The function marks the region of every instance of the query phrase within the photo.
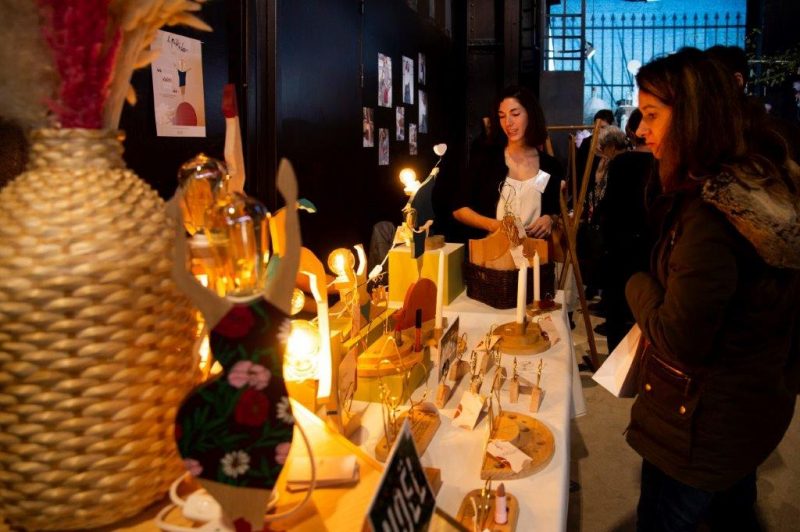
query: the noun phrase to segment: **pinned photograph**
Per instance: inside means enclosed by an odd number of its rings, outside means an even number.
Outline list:
[[[413,59],[403,56],[402,59],[402,68],[403,98],[403,103],[413,105],[414,103],[414,64]]]
[[[379,128],[379,160],[378,164],[381,166],[389,165],[389,130],[386,128]]]
[[[401,141],[405,141],[405,130],[404,107],[396,107],[396,140]]]
[[[378,56],[378,104],[382,107],[392,107],[392,62],[390,57],[379,53]]]
[[[417,155],[417,125],[411,122],[408,126],[409,150],[409,155]]]
[[[362,142],[363,147],[374,147],[374,130],[373,109],[368,107],[362,107],[362,121],[363,137]]]
[[[419,133],[428,133],[428,108],[427,95],[424,91],[420,90],[418,97],[419,99],[418,104],[419,117],[418,115],[419,125]]]
[[[418,57],[418,81],[421,85],[426,83],[426,64],[425,55],[419,52]]]
[[[206,129],[202,59],[202,41],[159,30],[150,49],[161,52],[151,65],[152,72],[156,133],[160,137],[206,137]]]

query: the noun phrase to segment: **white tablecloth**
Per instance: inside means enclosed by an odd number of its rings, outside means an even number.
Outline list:
[[[506,489],[520,500],[518,530],[561,531],[566,527],[569,479],[569,423],[572,415],[581,415],[585,410],[569,328],[564,311],[555,311],[546,315],[551,319],[542,326],[550,332],[553,344],[549,350],[538,355],[518,356],[518,373],[533,381],[539,359],[545,360],[541,385],[545,394],[540,410],[536,415],[527,411],[531,396],[522,393],[517,404],[508,402],[508,382],[501,391],[501,401],[504,410],[527,413],[545,424],[553,434],[555,442],[555,455],[543,469],[523,479],[505,481]],[[423,465],[441,469],[443,485],[437,498],[437,505],[455,517],[463,498],[471,490],[482,487],[484,483],[480,478],[482,454],[487,435],[488,420],[485,415],[472,432],[451,425],[452,412],[468,385],[469,377],[465,376],[441,413],[441,425],[422,459]],[[492,325],[514,320],[515,309],[498,310],[468,298],[464,292],[445,309],[445,316],[450,320],[460,317],[460,332],[468,331],[467,361],[470,352]],[[352,410],[365,410],[362,430],[355,434],[357,444],[374,456],[375,446],[383,434],[379,404],[354,402]],[[432,401],[437,384],[435,370],[428,381],[428,398]],[[510,376],[513,357],[503,353],[502,362]],[[494,367],[483,381],[482,393],[488,393]],[[422,386],[412,395],[416,400],[423,394]]]

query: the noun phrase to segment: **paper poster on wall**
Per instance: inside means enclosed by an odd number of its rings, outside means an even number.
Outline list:
[[[405,141],[405,125],[404,108],[399,106],[395,108],[396,110],[396,140],[401,141]]]
[[[363,147],[374,147],[374,130],[373,109],[368,107],[362,107],[362,130],[363,128],[362,143]]]
[[[378,56],[378,102],[379,106],[392,108],[392,62],[391,58],[379,53]]]
[[[418,81],[421,85],[426,83],[426,59],[424,54],[420,53],[418,55]]]
[[[389,130],[386,128],[379,128],[379,160],[378,164],[381,166],[389,165]]]
[[[420,90],[418,95],[419,127],[419,133],[428,133],[428,108],[427,95],[424,91]]]
[[[417,125],[413,123],[409,123],[408,127],[409,149],[409,155],[417,155]]]
[[[402,74],[403,92],[403,103],[413,105],[414,103],[414,64],[413,59],[403,56],[402,59],[402,68],[403,76]]]
[[[206,137],[206,119],[205,115],[201,41],[172,33],[159,30],[150,49],[161,51],[151,65],[153,82],[154,106],[157,136],[166,137]]]

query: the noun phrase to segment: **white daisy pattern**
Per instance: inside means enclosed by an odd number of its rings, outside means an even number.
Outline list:
[[[250,466],[250,457],[245,451],[237,450],[226,454],[221,460],[221,464],[224,474],[232,478],[236,478],[249,470]]]
[[[287,396],[283,396],[277,405],[277,418],[282,421],[288,424],[294,424],[295,421],[291,412],[290,407],[289,400]]]
[[[278,329],[277,337],[281,345],[286,346],[291,332],[291,320],[285,318]]]

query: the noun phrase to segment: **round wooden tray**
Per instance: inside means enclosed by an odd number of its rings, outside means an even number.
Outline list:
[[[534,322],[528,321],[523,332],[521,325],[515,322],[505,323],[494,329],[494,334],[502,335],[499,345],[502,352],[517,355],[531,355],[541,353],[548,350],[551,346],[549,339],[542,334],[542,330],[539,324]]]
[[[522,469],[515,474],[509,464],[496,459],[487,452],[484,456],[481,472],[481,479],[485,480],[489,479],[507,480],[527,477],[544,467],[550,460],[554,453],[554,438],[552,432],[542,423],[536,419],[521,413],[503,411],[497,420],[498,424],[492,439],[499,439],[509,441],[532,459],[525,462]]]

